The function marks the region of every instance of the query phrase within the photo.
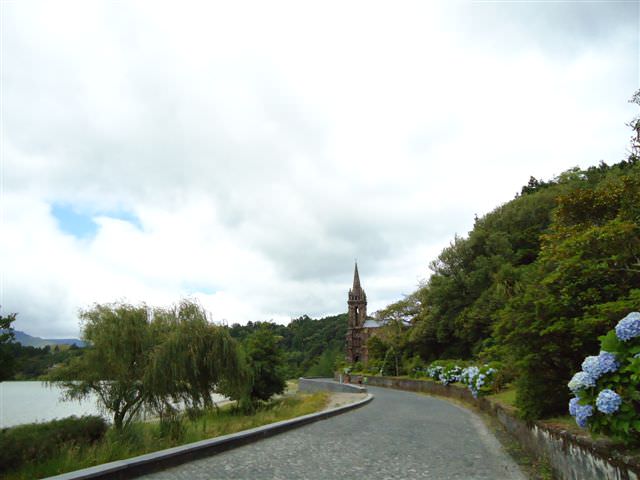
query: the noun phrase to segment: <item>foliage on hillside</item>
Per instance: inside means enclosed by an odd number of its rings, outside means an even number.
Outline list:
[[[284,374],[286,378],[296,378],[304,375],[325,376],[331,376],[334,370],[334,365],[337,359],[342,360],[344,356],[344,347],[348,321],[348,317],[346,313],[338,315],[331,316],[316,320],[305,315],[292,321],[287,325],[281,325],[270,322],[250,322],[246,325],[233,324],[230,328],[230,335],[244,344],[247,337],[262,328],[266,328],[281,338],[280,344],[284,352]]]
[[[413,323],[402,347],[406,366],[417,356],[424,362],[445,358],[497,360],[516,367],[519,406],[525,417],[535,418],[565,411],[568,395],[565,385],[584,357],[597,350],[597,338],[614,326],[617,320],[640,306],[640,161],[633,155],[627,160],[608,167],[605,163],[583,170],[574,168],[547,182],[531,179],[516,198],[477,220],[468,237],[456,237],[430,265],[432,274],[428,281],[409,297],[384,309],[387,317],[406,314]]]
[[[5,316],[0,315],[0,381],[1,381],[11,378],[13,374],[14,362],[13,358],[8,351],[8,347],[14,336],[11,324],[15,321],[16,315],[15,313]]]
[[[74,345],[58,345],[52,346],[48,345],[42,348],[30,346],[24,346],[18,343],[11,343],[5,346],[8,355],[10,355],[14,362],[13,380],[30,380],[43,378],[54,366],[69,362],[71,359],[83,354],[84,350]]]

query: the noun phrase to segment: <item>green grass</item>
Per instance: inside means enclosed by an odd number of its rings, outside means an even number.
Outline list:
[[[495,394],[489,395],[486,398],[503,406],[511,410],[516,408],[515,404],[516,398],[516,391],[515,387],[509,386],[505,390],[499,391],[501,392]]]
[[[53,457],[48,460],[33,464],[25,465],[19,470],[10,472],[2,472],[2,479],[10,480],[41,478],[135,456],[175,446],[232,433],[304,415],[322,410],[326,406],[329,397],[327,393],[319,392],[308,395],[287,396],[274,400],[259,409],[253,414],[242,414],[227,406],[217,410],[208,411],[194,420],[184,419],[181,440],[174,440],[167,436],[161,435],[160,426],[158,422],[137,423],[122,434],[110,429],[102,440],[92,445],[67,444]]]

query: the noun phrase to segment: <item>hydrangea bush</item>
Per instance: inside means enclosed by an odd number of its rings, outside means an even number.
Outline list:
[[[479,366],[472,365],[468,366],[462,366],[457,363],[442,361],[436,361],[431,364],[420,372],[418,372],[444,385],[458,382],[467,386],[475,398],[479,396],[485,395],[493,392],[497,369],[487,364]]]
[[[626,316],[607,335],[600,337],[601,350],[598,355],[586,357],[582,364],[582,370],[576,373],[567,386],[575,396],[569,401],[569,413],[573,416],[580,427],[608,435],[625,443],[637,443],[640,439],[640,312],[633,312]]]
[[[452,383],[459,382],[460,375],[466,362],[453,360],[438,360],[423,368],[417,369],[415,372],[415,376],[425,376],[445,385]]]
[[[466,384],[474,397],[475,399],[482,395],[493,393],[494,382],[497,370],[485,363],[482,367],[473,366],[463,369],[460,379],[461,383]]]

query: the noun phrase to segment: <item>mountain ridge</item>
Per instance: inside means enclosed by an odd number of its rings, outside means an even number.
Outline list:
[[[50,346],[61,345],[72,345],[74,344],[79,347],[85,347],[86,343],[79,339],[75,338],[69,338],[49,339],[32,336],[22,331],[14,330],[14,342],[19,343],[24,346],[30,346],[39,348],[43,348],[48,345]]]

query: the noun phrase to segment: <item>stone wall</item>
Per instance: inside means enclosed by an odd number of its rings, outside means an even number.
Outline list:
[[[366,385],[421,392],[460,400],[470,404],[495,417],[505,428],[531,454],[539,458],[546,458],[557,476],[562,479],[581,480],[593,479],[598,480],[608,479],[615,480],[638,480],[640,476],[640,463],[635,459],[626,457],[616,452],[605,441],[595,441],[590,438],[577,436],[567,431],[536,422],[528,423],[516,417],[502,406],[485,398],[474,399],[468,389],[455,385],[447,386],[431,381],[389,377],[367,376]],[[353,376],[352,381],[357,382],[361,379],[357,376]]]

